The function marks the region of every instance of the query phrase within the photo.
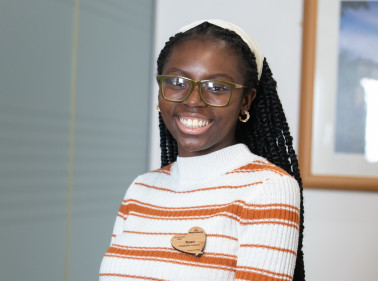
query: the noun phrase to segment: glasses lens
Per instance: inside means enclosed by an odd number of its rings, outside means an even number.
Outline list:
[[[222,106],[227,104],[230,98],[232,89],[230,85],[221,81],[211,80],[213,81],[207,81],[202,83],[201,91],[202,95],[206,102],[212,105]]]
[[[165,98],[174,101],[180,101],[184,100],[190,91],[191,89],[191,82],[188,80],[181,77],[166,77],[162,82],[162,91]]]

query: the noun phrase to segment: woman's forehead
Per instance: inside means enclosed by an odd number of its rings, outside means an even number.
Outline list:
[[[182,39],[178,41],[174,44],[173,48],[175,48],[182,45],[189,44],[189,45],[194,44],[204,44],[220,48],[224,48],[224,50],[234,51],[233,50],[234,48],[230,42],[228,42],[222,38],[220,38],[212,34],[195,34],[188,37]]]
[[[240,54],[234,50],[229,43],[223,40],[210,37],[197,36],[197,37],[186,38],[186,39],[178,42],[173,46],[170,53],[168,57],[168,61],[173,57],[177,59],[197,58],[206,59],[218,60],[218,58],[224,61],[224,63],[232,61],[236,64],[240,59]]]
[[[239,56],[236,52],[229,48],[229,46],[223,41],[206,39],[201,41],[198,37],[191,40],[186,40],[181,42],[173,47],[164,67],[163,72],[165,73],[171,71],[171,69],[180,70],[183,72],[194,73],[205,73],[208,75],[212,75],[218,73],[224,73],[234,77],[238,81],[242,75],[240,71]]]

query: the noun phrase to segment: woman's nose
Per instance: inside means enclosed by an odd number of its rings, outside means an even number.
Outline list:
[[[203,101],[200,96],[200,85],[196,84],[193,89],[188,98],[183,102],[191,106],[206,106],[206,105]]]

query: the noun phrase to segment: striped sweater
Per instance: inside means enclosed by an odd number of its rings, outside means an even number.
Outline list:
[[[262,158],[251,153],[245,145],[237,144],[203,156],[182,158],[178,157],[177,161],[161,169],[152,171],[136,178],[127,191],[117,216],[111,244],[103,259],[99,273],[101,281],[130,280],[201,280],[205,281],[238,280],[272,281],[277,280],[292,280],[296,257],[299,231],[299,217],[300,195],[297,182],[283,170]],[[200,226],[206,233],[206,245],[200,257],[178,251],[171,246],[171,238],[178,234],[186,234],[192,226]]]

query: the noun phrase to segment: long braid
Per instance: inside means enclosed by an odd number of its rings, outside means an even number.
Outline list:
[[[161,157],[161,163],[162,167],[167,165],[170,163],[168,153],[168,149],[167,142],[168,142],[167,138],[168,138],[167,134],[169,133],[163,121],[160,112],[159,114],[159,120],[160,138]]]
[[[181,42],[187,38],[191,38],[197,36],[204,36],[227,42],[229,47],[236,52],[241,54],[239,64],[243,73],[245,73],[245,85],[250,88],[257,88],[257,95],[249,110],[251,117],[248,123],[238,123],[235,136],[237,141],[247,145],[250,151],[265,158],[274,164],[282,168],[296,179],[299,185],[301,198],[300,207],[300,223],[298,247],[296,263],[293,281],[305,281],[305,276],[302,245],[304,225],[303,188],[296,154],[293,145],[292,138],[286,118],[279,98],[276,89],[276,82],[273,78],[272,73],[266,60],[264,58],[262,75],[259,82],[257,76],[255,57],[248,47],[237,34],[206,22],[205,22],[184,33],[179,33],[169,39],[159,56],[157,63],[158,65],[157,72],[161,75],[165,63],[168,59],[172,49],[177,43]],[[161,162],[162,167],[174,162],[178,156],[177,143],[169,132],[162,119],[159,113],[160,140],[161,150]]]
[[[178,153],[177,147],[177,143],[168,130],[164,123],[160,113],[159,114],[159,122],[160,136],[161,158],[161,166],[163,167],[175,161],[177,157]]]
[[[274,164],[282,168],[296,179],[299,185],[301,198],[300,207],[300,232],[298,244],[298,250],[294,275],[294,281],[305,280],[305,275],[303,259],[303,239],[304,223],[303,188],[296,154],[293,146],[292,137],[290,134],[289,127],[279,98],[276,89],[276,83],[273,78],[268,63],[264,59],[262,75],[258,89],[256,98],[253,103],[250,109],[251,121],[240,125],[245,126],[244,130],[238,130],[238,133],[243,132],[246,136],[238,138],[246,140],[245,144],[249,146],[251,151],[264,157]],[[266,150],[260,148],[261,144],[265,144]],[[263,155],[265,150],[268,155]]]

